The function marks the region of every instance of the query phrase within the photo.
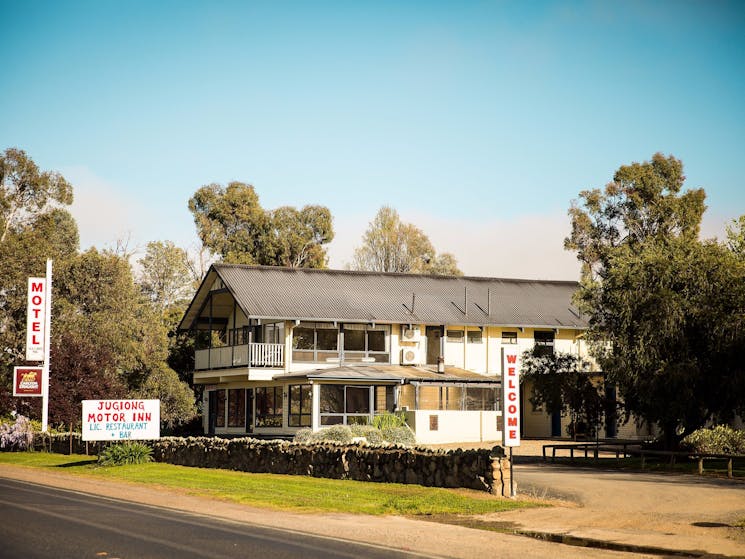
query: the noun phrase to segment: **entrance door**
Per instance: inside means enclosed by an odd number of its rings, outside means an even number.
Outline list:
[[[442,327],[434,326],[427,326],[426,331],[427,347],[426,364],[437,364],[440,355],[442,331]]]

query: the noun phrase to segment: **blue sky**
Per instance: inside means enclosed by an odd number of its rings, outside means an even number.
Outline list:
[[[197,241],[187,201],[200,185],[238,180],[254,184],[264,207],[318,203],[331,208],[338,236],[330,248],[331,266],[343,267],[379,206],[389,204],[428,234],[438,250],[453,252],[467,274],[576,280],[578,269],[574,256],[561,248],[568,229],[567,208],[582,188],[602,187],[620,165],[649,159],[657,150],[684,160],[689,188],[704,187],[708,195],[704,234],[720,235],[727,221],[745,213],[742,167],[745,156],[745,2],[592,2],[218,1],[25,2],[0,0],[0,148],[21,147],[43,168],[61,171],[75,186],[74,214],[80,226],[82,247],[111,245],[130,234],[131,244],[143,247],[149,240],[170,239],[185,247]]]

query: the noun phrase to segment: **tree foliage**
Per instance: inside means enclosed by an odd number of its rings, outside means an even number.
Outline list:
[[[577,252],[585,270],[578,295],[581,308],[589,314],[590,326],[588,336],[607,379],[616,384],[627,412],[660,426],[669,445],[675,444],[681,433],[692,432],[710,419],[725,420],[745,411],[745,263],[728,247],[714,241],[701,242],[697,238],[704,207],[704,190],[681,191],[684,179],[682,162],[656,153],[650,162],[621,167],[603,194],[598,191],[583,192],[584,208],[575,204],[571,209],[572,233],[564,244]]]
[[[24,222],[34,221],[37,216],[45,212],[53,202],[66,205],[71,204],[73,199],[72,187],[59,173],[48,171],[42,172],[23,150],[8,148],[0,156],[0,245],[4,242],[9,232],[23,226]]]
[[[159,308],[166,309],[190,297],[192,290],[189,261],[186,252],[171,241],[152,241],[147,244],[145,255],[139,261],[141,269],[139,283],[146,296]]]
[[[413,273],[447,275],[462,275],[452,254],[446,253],[438,255],[428,237],[416,226],[402,222],[397,211],[389,206],[382,206],[363,236],[363,244],[355,250],[351,267],[356,270],[386,272]]]
[[[592,374],[590,363],[573,354],[561,353],[539,355],[529,350],[522,356],[521,377],[522,381],[528,381],[531,388],[529,399],[534,408],[542,408],[549,414],[567,415],[572,419],[569,426],[570,432],[575,438],[583,426],[588,434],[598,430],[603,421],[604,414],[608,407],[602,379],[597,373]]]
[[[160,421],[168,428],[190,421],[196,414],[194,394],[189,385],[179,379],[177,373],[165,365],[161,365],[152,371],[137,394],[142,399],[160,399]]]
[[[253,186],[238,182],[231,182],[225,188],[217,184],[211,184],[200,188],[189,201],[189,208],[193,215],[199,236],[204,246],[228,263],[297,267],[325,267],[327,259],[325,245],[333,239],[332,217],[328,209],[322,206],[310,205],[298,210],[292,207],[281,207],[273,211],[263,209]]]

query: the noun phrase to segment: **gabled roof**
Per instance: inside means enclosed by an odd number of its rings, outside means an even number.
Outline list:
[[[588,323],[572,305],[572,295],[578,286],[577,282],[445,276],[216,264],[211,267],[185,314],[178,328],[189,329],[200,315],[214,282],[219,278],[243,311],[249,318],[274,319],[448,325],[504,326],[585,329]]]

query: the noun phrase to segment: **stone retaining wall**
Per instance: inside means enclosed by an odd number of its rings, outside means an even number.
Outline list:
[[[187,466],[229,469],[248,472],[300,475],[338,479],[349,479],[365,481],[416,484],[449,488],[461,487],[487,491],[501,492],[500,459],[490,457],[490,450],[438,450],[392,446],[344,445],[333,443],[303,444],[278,440],[264,441],[246,438],[226,439],[207,437],[174,438],[166,437],[152,443],[155,461]]]

